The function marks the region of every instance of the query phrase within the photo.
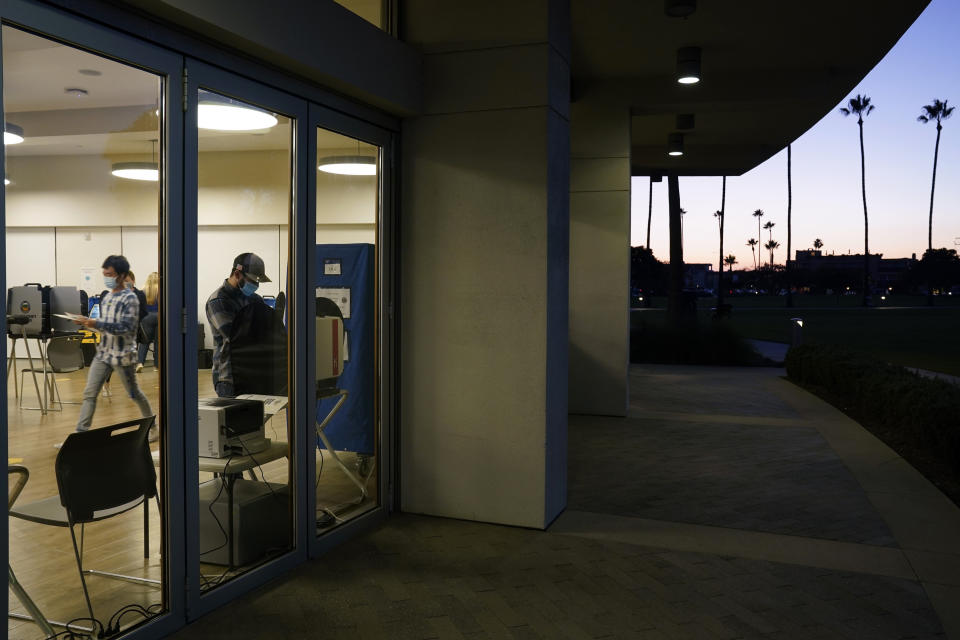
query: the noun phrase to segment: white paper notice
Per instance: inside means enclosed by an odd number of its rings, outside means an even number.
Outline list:
[[[324,275],[341,275],[342,271],[341,265],[341,261],[338,259],[325,259],[324,264]]]
[[[350,287],[338,288],[316,287],[316,296],[330,299],[339,307],[344,319],[348,319],[351,317],[350,312]]]
[[[90,295],[98,294],[103,289],[102,274],[102,270],[98,268],[95,267],[91,268],[80,268],[80,282],[78,288],[85,291]]]

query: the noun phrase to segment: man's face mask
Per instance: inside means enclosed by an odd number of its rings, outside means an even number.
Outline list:
[[[240,291],[246,296],[250,296],[255,293],[259,286],[259,284],[245,279]]]
[[[111,291],[116,288],[117,284],[117,276],[104,276],[104,284],[107,289]]]

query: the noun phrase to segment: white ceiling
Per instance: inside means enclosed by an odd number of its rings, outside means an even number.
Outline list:
[[[159,135],[158,104],[162,89],[162,78],[149,72],[10,27],[3,26],[3,85],[6,121],[22,127],[25,133],[24,143],[5,146],[7,156],[94,155],[117,156],[141,155],[145,160],[152,157]],[[290,149],[291,120],[279,115],[280,124],[267,130],[252,132],[199,131],[201,151],[253,151]],[[347,137],[320,129],[318,133],[318,147],[324,152],[356,152],[356,142]],[[87,94],[80,97],[64,91],[73,88],[85,89]],[[371,145],[361,144],[361,150],[370,151]]]

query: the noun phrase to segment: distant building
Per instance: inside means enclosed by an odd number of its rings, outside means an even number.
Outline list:
[[[684,263],[684,288],[694,290],[711,290],[715,289],[717,280],[717,274],[713,271],[711,263]]]
[[[796,260],[791,262],[791,268],[809,272],[828,271],[839,272],[846,271],[862,273],[864,258],[863,254],[856,254],[824,255],[820,250],[809,249],[795,251]],[[871,253],[869,263],[869,276],[876,287],[884,288],[893,286],[897,283],[916,261],[915,255],[911,258],[882,259],[882,254],[875,254]]]

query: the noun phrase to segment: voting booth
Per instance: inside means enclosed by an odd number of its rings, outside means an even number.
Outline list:
[[[338,379],[338,386],[350,392],[343,405],[335,414],[325,428],[325,433],[335,449],[373,456],[375,449],[375,348],[374,321],[375,315],[374,244],[319,244],[316,250],[316,297],[329,299],[337,305],[343,317],[343,370]],[[328,397],[317,400],[317,418],[320,422],[329,414],[338,398]]]

